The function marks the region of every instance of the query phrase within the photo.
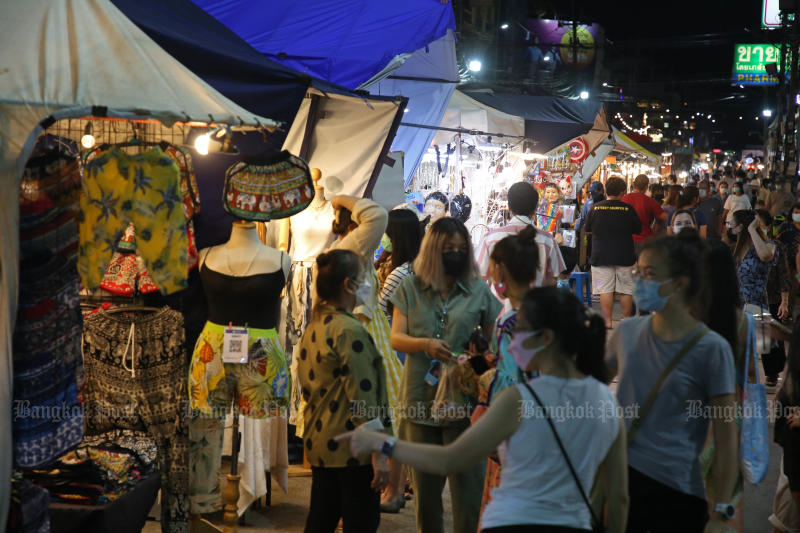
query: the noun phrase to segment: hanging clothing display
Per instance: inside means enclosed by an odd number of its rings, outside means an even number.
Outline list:
[[[164,151],[177,163],[180,173],[180,184],[183,203],[184,214],[186,221],[188,245],[188,269],[192,270],[198,266],[198,252],[196,245],[193,217],[201,211],[199,190],[189,148],[181,146],[168,145]]]
[[[62,206],[69,206],[74,185],[75,158],[56,150],[40,156],[27,166],[23,189],[20,194],[20,249],[22,253],[19,274],[19,299],[13,341],[13,386],[15,413],[12,419],[14,460],[18,466],[29,468],[47,464],[77,446],[83,437],[84,418],[78,399],[78,391],[84,382],[84,369],[80,348],[82,321],[78,293],[79,287],[74,258],[77,247],[77,229],[74,212],[55,205],[47,193],[54,194]]]
[[[313,295],[313,274],[316,257],[330,247],[335,237],[330,230],[334,217],[334,212],[330,202],[325,202],[318,206],[315,202],[303,211],[291,217],[291,245],[290,254],[292,258],[291,270],[287,282],[287,292],[282,304],[282,314],[285,318],[281,324],[280,337],[290,359],[292,385],[289,418],[289,423],[296,425],[297,435],[302,435],[302,412],[298,409],[301,397],[297,373],[298,343],[310,319]],[[321,189],[317,194],[322,195]]]
[[[26,164],[20,186],[21,196],[30,199],[42,194],[50,199],[54,205],[74,215],[79,212],[79,200],[81,188],[81,175],[78,157],[78,147],[74,141],[47,134],[40,138]]]
[[[81,200],[79,261],[78,268],[84,288],[92,290],[99,286],[116,244],[131,222],[135,225],[137,232],[137,248],[157,286],[167,295],[187,287],[188,270],[188,242],[185,214],[182,207],[183,199],[180,190],[180,172],[177,164],[158,147],[139,154],[130,155],[116,146],[98,154],[86,164]]]
[[[100,287],[114,295],[131,297],[137,294],[146,294],[158,292],[158,288],[153,281],[149,274],[142,258],[136,250],[135,233],[135,226],[131,223],[117,245],[116,249],[102,281]]]
[[[186,382],[178,377],[185,374],[183,315],[166,306],[156,312],[145,316],[133,311],[113,312],[101,311],[85,318],[83,343],[87,382],[83,396],[86,407],[93,415],[87,422],[87,429],[95,433],[120,428],[135,430],[144,427],[156,441],[159,449],[162,478],[162,529],[171,532],[188,532],[188,470],[189,454],[188,431],[182,409],[186,395]]]

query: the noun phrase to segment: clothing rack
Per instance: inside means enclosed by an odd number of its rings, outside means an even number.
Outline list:
[[[188,134],[190,130],[186,125],[168,127],[158,121],[138,121],[98,118],[82,118],[78,119],[65,119],[54,122],[45,132],[60,137],[78,140],[86,134],[94,135],[95,145],[87,149],[79,144],[81,153],[93,150],[103,144],[113,145],[127,142],[133,138],[140,140],[143,144],[132,146],[140,151],[151,148],[146,143],[156,143],[162,141],[175,145],[182,145],[186,143]]]

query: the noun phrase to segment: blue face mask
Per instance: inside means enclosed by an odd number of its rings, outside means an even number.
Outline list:
[[[636,280],[633,297],[636,307],[644,311],[657,312],[663,310],[670,297],[664,297],[659,294],[659,290],[661,286],[673,280],[658,281],[639,278]]]

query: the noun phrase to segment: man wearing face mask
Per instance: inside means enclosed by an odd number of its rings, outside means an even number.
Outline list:
[[[785,181],[781,179],[775,182],[775,190],[770,192],[766,200],[765,208],[769,211],[772,216],[785,215],[790,211],[795,201],[794,197],[788,189],[788,187]]]
[[[707,233],[706,237],[717,239],[721,237],[723,204],[721,199],[710,191],[710,185],[708,181],[703,181],[698,184],[699,203],[696,206],[695,210],[703,213],[707,224]]]

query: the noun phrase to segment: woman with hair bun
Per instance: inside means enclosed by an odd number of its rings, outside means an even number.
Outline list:
[[[625,432],[613,394],[603,382],[606,378],[604,361],[605,323],[602,317],[588,313],[574,295],[554,287],[530,289],[521,300],[510,352],[521,370],[540,373],[540,377],[514,385],[501,392],[482,417],[453,442],[444,446],[392,440],[380,433],[364,430],[353,431],[339,436],[338,440],[349,439],[352,452],[359,455],[380,449],[413,468],[443,476],[466,469],[499,448],[503,469],[502,480],[482,516],[482,532],[523,531],[573,532],[589,531],[595,524],[595,513],[580,493],[588,494],[601,467],[606,474],[597,480],[607,498],[607,520],[603,520],[609,533],[624,533],[627,514],[627,489]],[[573,476],[564,454],[576,471]]]
[[[389,483],[389,467],[384,457],[377,453],[351,455],[346,446],[341,446],[333,437],[370,421],[368,416],[358,416],[353,409],[356,405],[362,413],[389,413],[385,372],[381,357],[371,336],[353,313],[357,300],[356,295],[364,277],[360,256],[348,250],[333,250],[318,256],[316,284],[318,300],[313,310],[311,319],[301,339],[297,372],[304,401],[305,430],[303,435],[306,454],[312,469],[311,501],[305,529],[309,533],[329,533],[335,531],[338,521],[342,517],[345,531],[374,532],[378,529],[380,492]],[[377,418],[373,423],[383,428],[384,437],[392,435],[391,421]]]

